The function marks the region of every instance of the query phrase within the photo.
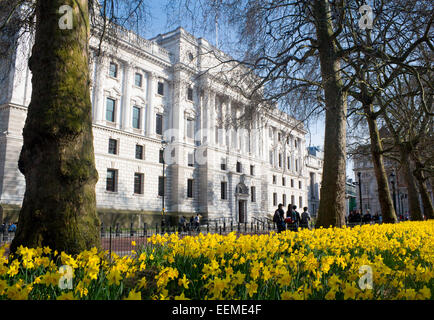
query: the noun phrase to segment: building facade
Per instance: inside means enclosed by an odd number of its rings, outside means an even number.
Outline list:
[[[102,54],[96,55],[99,46],[98,31],[91,39],[91,93],[95,160],[99,176],[96,186],[97,208],[100,213],[134,213],[145,219],[161,219],[161,212],[173,216],[199,214],[212,220],[224,218],[238,222],[249,222],[272,214],[278,203],[312,207],[311,212],[316,212],[322,162],[314,163],[305,146],[305,131],[300,123],[276,108],[262,108],[260,112],[250,113],[249,122],[243,124],[232,121],[246,116],[251,102],[220,80],[221,73],[204,72],[217,63],[215,53],[225,55],[202,38],[194,38],[181,27],[171,32],[146,40],[131,32],[123,30],[111,41],[102,43]],[[17,166],[22,143],[22,132],[31,96],[31,73],[26,65],[32,46],[32,36],[19,38],[10,54],[0,58],[1,69],[3,90],[0,96],[0,204],[4,206],[20,206],[24,195],[25,181]]]
[[[364,214],[368,209],[372,215],[378,213],[381,215],[381,208],[378,197],[378,189],[373,164],[369,156],[357,156],[354,161],[354,170],[357,186],[356,198],[357,196],[357,209],[361,209]],[[401,172],[399,164],[389,159],[384,159],[384,164],[386,171],[392,200],[394,204],[396,213],[399,215],[408,216],[409,214],[408,192],[403,173]],[[428,180],[427,183],[428,190],[431,197],[431,201],[434,201],[433,189]],[[422,202],[419,196],[420,204],[423,212]]]

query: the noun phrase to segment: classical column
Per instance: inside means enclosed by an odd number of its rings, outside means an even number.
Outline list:
[[[94,115],[94,123],[98,124],[102,124],[104,121],[104,111],[105,107],[104,94],[103,90],[104,88],[104,81],[106,77],[106,74],[108,70],[107,65],[107,59],[103,56],[96,56],[96,66],[95,77],[96,81],[94,91],[94,106],[95,110]]]
[[[154,88],[155,87],[154,82],[155,75],[151,72],[147,72],[147,94],[146,115],[146,128],[145,132],[146,136],[154,136],[155,134],[155,118],[153,108],[153,97],[155,93]]]
[[[128,131],[132,131],[132,116],[131,93],[132,80],[131,76],[132,64],[126,62],[124,65],[123,91],[122,106],[122,129]]]

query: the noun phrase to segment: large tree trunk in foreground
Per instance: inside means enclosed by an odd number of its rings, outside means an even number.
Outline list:
[[[88,0],[37,0],[37,20],[35,41],[29,66],[33,74],[32,82],[33,88],[31,101],[23,133],[24,143],[20,156],[19,169],[25,176],[26,188],[16,236],[11,245],[11,253],[20,245],[31,247],[48,246],[54,249],[71,253],[76,253],[94,246],[100,247],[99,222],[96,213],[95,184],[98,178],[94,158],[90,96],[89,89],[88,48],[89,27]],[[73,28],[62,30],[59,26],[59,8],[65,4],[73,8]]]
[[[363,104],[364,111],[367,115],[366,118],[368,123],[371,145],[370,143],[371,155],[378,188],[377,190],[383,222],[388,223],[397,223],[397,218],[391,195],[389,190],[387,174],[384,166],[383,155],[383,148],[377,124],[376,119],[372,117],[373,108],[372,104]]]
[[[423,220],[422,214],[419,201],[418,192],[416,184],[414,177],[412,173],[409,155],[410,155],[411,149],[405,146],[405,144],[401,144],[399,148],[400,156],[400,161],[404,175],[405,180],[407,185],[408,195],[408,199],[410,215],[410,220]]]
[[[427,187],[424,175],[422,171],[422,166],[420,161],[416,160],[415,162],[416,164],[416,168],[414,171],[414,175],[417,180],[421,197],[423,208],[424,214],[427,219],[434,219],[434,210],[433,206]]]
[[[336,53],[337,49],[334,44],[332,39],[333,29],[329,5],[327,0],[322,0],[313,2],[313,7],[319,51],[322,80],[324,88],[326,110],[325,129],[324,152],[323,173],[320,194],[320,201],[317,220],[316,227],[326,227],[333,226],[340,227],[345,225],[345,219],[346,171],[346,116],[347,110],[346,99],[347,99],[340,76],[340,63]]]

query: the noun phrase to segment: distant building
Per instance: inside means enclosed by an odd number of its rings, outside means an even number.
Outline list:
[[[365,213],[368,209],[372,215],[376,214],[378,212],[381,216],[381,207],[379,203],[377,181],[375,175],[374,168],[370,156],[364,156],[360,155],[354,158],[354,171],[356,179],[356,182],[361,184],[362,204],[362,212]],[[396,205],[396,211],[398,215],[405,215],[409,214],[408,192],[406,183],[403,174],[400,170],[399,164],[386,158],[384,160],[384,164],[388,179],[389,187],[392,199]],[[427,187],[431,197],[432,201],[434,201],[433,191],[429,181],[427,179]],[[359,190],[357,186],[356,198],[357,200],[357,209],[360,209],[360,201]],[[423,209],[421,199],[419,199],[422,211]],[[359,178],[359,172],[360,174],[360,181]]]
[[[357,209],[357,184],[350,179],[349,178],[346,182],[346,215],[349,215],[349,212]]]
[[[309,177],[308,201],[309,205],[309,211],[312,216],[316,216],[319,207],[320,195],[320,190],[322,178],[323,162],[323,153],[319,147],[314,146],[314,147],[307,147],[306,166],[306,170]]]

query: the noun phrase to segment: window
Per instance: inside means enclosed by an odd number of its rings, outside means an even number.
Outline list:
[[[117,170],[113,169],[107,169],[106,187],[106,191],[115,192],[116,192],[117,180]]]
[[[273,206],[277,206],[277,193],[273,193]]]
[[[270,165],[273,165],[273,151],[270,151],[269,153],[269,157]]]
[[[227,159],[223,158],[221,160],[221,170],[226,170],[226,160]]]
[[[187,119],[187,137],[193,139],[194,137],[194,123],[193,119]]]
[[[242,173],[242,166],[241,162],[237,162],[236,167],[236,172],[238,173]]]
[[[193,179],[188,179],[187,182],[187,197],[189,198],[193,198]]]
[[[303,199],[301,195],[299,198],[299,208],[301,209],[303,206]]]
[[[252,175],[253,177],[254,173],[254,165],[250,165],[250,175]]]
[[[298,139],[294,139],[294,146],[297,150],[298,146]]]
[[[282,186],[285,186],[286,185],[286,181],[285,177],[282,177]]]
[[[297,158],[295,161],[295,169],[297,173],[299,170],[299,163]]]
[[[282,165],[282,155],[283,154],[279,153],[279,166],[281,169]]]
[[[294,188],[294,181],[295,180],[291,179],[291,188]]]
[[[163,165],[164,161],[164,150],[160,149],[159,152],[159,163],[162,163]]]
[[[295,205],[295,197],[293,194],[291,197],[291,204],[294,205]]]
[[[302,181],[299,181],[299,189],[302,189]]]
[[[283,194],[282,197],[282,202],[283,206],[286,206],[286,194]]]
[[[135,85],[138,87],[142,87],[142,75],[139,73],[135,73]]]
[[[289,171],[291,166],[290,163],[290,158],[288,155],[287,160],[287,167]]]
[[[280,143],[281,139],[281,134],[279,131],[278,136],[278,140]]]
[[[140,173],[135,173],[134,176],[134,193],[137,194],[143,194],[143,188],[144,174]]]
[[[187,98],[189,101],[193,101],[193,90],[190,86],[187,90]]]
[[[111,122],[115,122],[115,100],[111,99],[112,98],[107,98],[106,105],[106,120]]]
[[[222,200],[226,200],[227,198],[227,182],[221,182],[221,198]]]
[[[276,175],[273,175],[273,184],[276,184]]]
[[[190,153],[188,153],[188,166],[193,167],[194,165],[194,153],[192,152]]]
[[[159,176],[158,179],[158,195],[160,196],[164,196],[165,192],[165,178],[161,176]]]
[[[133,109],[133,117],[132,122],[133,128],[138,129],[140,129],[140,123],[141,113],[141,109],[138,107],[134,106]]]
[[[164,83],[162,82],[158,82],[158,91],[157,89],[158,94],[163,96],[164,94]]]
[[[117,78],[118,69],[118,65],[116,63],[112,62],[110,63],[109,72],[109,76],[115,78]]]
[[[116,156],[118,149],[117,147],[118,141],[114,139],[109,139],[108,152],[110,154],[115,154]]]
[[[142,159],[140,160],[144,159],[144,147],[141,145],[136,145],[135,154],[135,158],[138,159]]]
[[[163,118],[162,114],[156,114],[156,134],[161,135],[162,135],[163,130],[162,126],[163,128]]]
[[[256,190],[255,186],[251,186],[251,202],[256,202]]]

